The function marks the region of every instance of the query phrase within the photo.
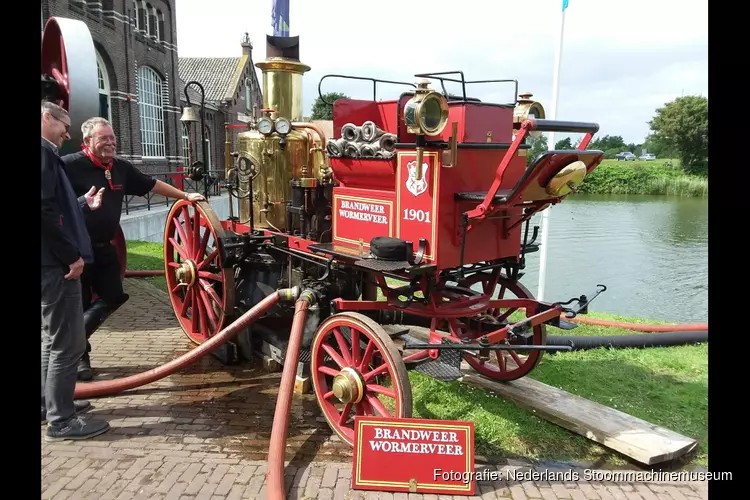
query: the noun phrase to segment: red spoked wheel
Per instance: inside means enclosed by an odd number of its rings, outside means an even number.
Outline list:
[[[311,367],[313,386],[320,407],[329,425],[344,442],[353,447],[354,415],[410,418],[412,414],[412,395],[410,383],[405,365],[394,343],[381,326],[368,317],[358,313],[347,312],[334,315],[323,321],[313,337]]]
[[[495,350],[490,352],[490,359],[486,361],[481,360],[477,357],[465,354],[463,359],[479,373],[491,379],[507,381],[516,380],[530,373],[539,364],[544,351],[527,351]],[[530,291],[520,283],[509,279],[502,274],[498,274],[495,286],[492,286],[492,275],[488,273],[478,273],[461,282],[460,286],[469,288],[474,285],[481,284],[483,289],[483,293],[494,299],[535,299]],[[514,319],[509,317],[519,309],[515,308],[494,308],[486,311],[483,315],[488,315],[496,322],[500,323],[517,321],[522,318]],[[545,324],[533,327],[532,345],[546,345],[547,336]],[[495,295],[496,287],[501,287],[496,298]],[[527,310],[524,317],[533,316]],[[498,324],[498,330],[503,325]]]
[[[98,76],[94,43],[87,25],[82,21],[68,18],[50,17],[45,24],[42,40],[41,58],[42,62],[41,70],[43,82],[54,82],[57,88],[54,98],[69,113],[71,124],[69,132],[72,144],[77,147],[82,141],[81,125],[86,119],[99,114],[99,97]]]
[[[215,213],[207,202],[192,203],[183,199],[174,203],[168,214],[165,230],[164,245],[165,275],[169,294],[173,309],[182,328],[190,340],[198,345],[221,331],[234,307],[235,286],[233,269],[223,269],[217,239],[228,236]]]
[[[127,268],[127,246],[122,227],[118,225],[118,229],[116,234],[110,243],[115,247],[117,255],[121,270],[121,279],[124,279]]]

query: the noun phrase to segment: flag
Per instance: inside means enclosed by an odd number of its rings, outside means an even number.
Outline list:
[[[569,0],[563,0],[562,5],[562,10],[564,11],[566,10],[568,6]]]
[[[272,11],[272,18],[273,36],[289,37],[289,0],[273,0]]]

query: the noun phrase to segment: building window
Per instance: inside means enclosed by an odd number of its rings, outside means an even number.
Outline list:
[[[154,70],[147,66],[140,66],[138,70],[138,92],[142,150],[143,157],[154,157],[165,158],[164,123],[162,101],[162,80]]]
[[[190,149],[189,136],[189,132],[187,124],[183,123],[182,126],[182,151],[183,163],[188,166],[190,159]]]
[[[165,21],[163,13],[159,10],[157,10],[157,28],[160,40],[167,41]]]
[[[101,55],[97,50],[96,54],[98,78],[99,96],[99,116],[111,121],[111,99],[110,90],[111,88],[109,82],[107,68],[103,61]]]
[[[137,29],[141,32],[148,33],[147,12],[146,5],[143,0],[135,0],[136,24]]]
[[[157,15],[155,8],[149,4],[147,4],[148,26],[148,35],[153,38],[157,40],[160,38],[158,30]]]
[[[209,171],[212,167],[212,159],[211,138],[211,134],[210,129],[206,126],[205,137],[207,157],[205,159],[206,166]]]

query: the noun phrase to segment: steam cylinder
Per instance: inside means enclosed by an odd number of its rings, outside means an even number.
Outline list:
[[[286,230],[287,219],[286,212],[287,203],[291,201],[291,190],[290,183],[291,179],[318,175],[317,163],[311,153],[312,145],[305,130],[293,130],[283,138],[275,133],[265,137],[255,128],[238,134],[238,155],[252,165],[252,192],[251,199],[244,198],[239,200],[239,215],[242,221],[248,221],[252,209],[253,227],[281,231]],[[262,70],[263,92],[263,107],[275,111],[269,115],[273,119],[286,118],[293,122],[302,120],[302,75],[312,68],[299,62],[298,37],[279,37],[267,36],[266,60],[255,64]]]

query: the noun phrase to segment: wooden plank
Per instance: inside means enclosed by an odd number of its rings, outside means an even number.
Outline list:
[[[628,414],[559,389],[527,377],[511,382],[500,382],[491,380],[479,375],[465,363],[462,369],[464,376],[459,380],[463,383],[491,391],[523,408],[533,411],[538,416],[640,462],[648,466],[677,458],[692,451],[697,445],[698,441]],[[411,327],[409,335],[427,341],[429,329]]]
[[[475,373],[469,373],[470,368],[465,370],[461,382],[492,391],[522,407],[531,410],[538,416],[647,465],[659,463],[679,457],[693,450],[699,444],[696,440],[614,409],[526,377],[510,382],[499,382],[490,380]]]

